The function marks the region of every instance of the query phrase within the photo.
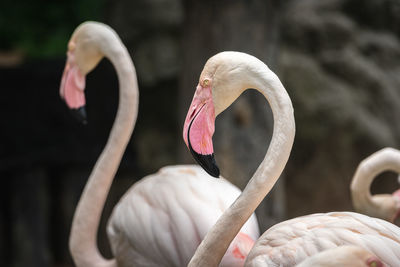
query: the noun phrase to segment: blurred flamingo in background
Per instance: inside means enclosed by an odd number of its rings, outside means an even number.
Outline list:
[[[210,227],[214,224],[223,211],[229,207],[236,197],[240,194],[240,190],[225,180],[212,179],[199,166],[172,166],[163,168],[157,173],[144,178],[130,188],[114,209],[108,223],[107,231],[115,259],[106,260],[100,253],[97,246],[97,232],[103,207],[112,182],[136,122],[138,107],[138,88],[135,69],[127,50],[115,32],[105,24],[93,22],[86,22],[79,26],[74,32],[68,45],[68,57],[61,83],[60,92],[69,108],[77,112],[79,118],[86,122],[84,107],[85,103],[84,89],[85,85],[85,75],[91,71],[103,57],[107,57],[116,68],[120,89],[118,112],[107,143],[95,165],[83,192],[74,215],[70,237],[70,250],[77,266],[183,266],[187,264]],[[226,266],[242,266],[248,252],[259,235],[258,225],[255,216],[253,215],[232,243],[223,261]]]
[[[353,177],[351,185],[351,192],[354,209],[358,212],[371,216],[380,218],[394,223],[396,219],[400,216],[400,189],[391,194],[379,194],[371,196],[370,189],[373,180],[381,173],[385,171],[393,171],[400,175],[400,151],[392,148],[384,148],[374,153],[360,163]]]
[[[289,157],[295,134],[295,122],[291,100],[279,79],[265,64],[253,56],[237,52],[222,52],[210,58],[204,67],[184,124],[183,135],[186,144],[194,157],[211,175],[218,176],[219,172],[214,159],[212,139],[215,117],[230,105],[248,88],[256,88],[268,101],[272,110],[274,122],[273,134],[265,157],[241,194],[223,214],[207,234],[191,260],[188,266],[218,266],[230,243],[248,218],[271,189],[281,174]],[[354,245],[366,249],[376,255],[388,266],[397,266],[400,261],[400,229],[388,222],[360,214],[348,212],[335,212],[324,214],[315,214],[297,218],[277,224],[265,232],[254,245],[245,262],[245,266],[294,266],[309,257],[322,251],[344,245]]]

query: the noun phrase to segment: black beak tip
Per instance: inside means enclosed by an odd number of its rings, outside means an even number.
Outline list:
[[[71,109],[73,116],[80,122],[85,125],[87,124],[87,114],[84,106],[83,106],[76,109]]]
[[[216,178],[219,178],[220,174],[220,172],[215,160],[214,155],[214,154],[203,155],[196,152],[192,147],[189,134],[191,129],[192,124],[194,120],[193,118],[189,126],[189,128],[187,134],[188,146],[190,151],[192,155],[201,167],[210,175]]]
[[[190,150],[192,154],[195,159],[199,164],[207,173],[216,178],[219,178],[220,174],[220,172],[215,160],[214,155],[215,154],[203,155],[196,152],[192,149],[190,149]]]

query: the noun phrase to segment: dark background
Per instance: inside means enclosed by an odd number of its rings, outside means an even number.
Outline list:
[[[182,125],[203,65],[208,58],[220,51],[235,50],[250,53],[264,61],[278,74],[292,99],[296,118],[296,139],[285,173],[257,212],[262,232],[277,221],[309,213],[351,209],[349,185],[357,164],[365,157],[385,146],[400,147],[400,2],[396,0],[314,0],[292,1],[264,0],[199,1],[191,0],[127,0],[21,1],[0,2],[0,119],[0,266],[72,266],[72,261],[67,246],[70,225],[75,206],[92,168],[107,139],[115,114],[118,101],[116,72],[107,60],[103,60],[95,70],[87,76],[86,94],[89,123],[85,127],[76,122],[60,99],[58,89],[65,61],[66,45],[75,27],[85,20],[100,20],[114,28],[129,49],[138,73],[140,92],[140,108],[137,124],[108,198],[99,232],[99,246],[104,255],[111,256],[104,227],[112,208],[121,196],[135,181],[167,165],[193,162],[181,139]],[[217,161],[223,175],[242,188],[258,165],[266,152],[272,131],[272,117],[267,103],[259,93],[251,90],[245,92],[234,105],[217,119],[214,140]],[[372,191],[389,193],[397,189],[396,175],[386,173],[374,182]]]

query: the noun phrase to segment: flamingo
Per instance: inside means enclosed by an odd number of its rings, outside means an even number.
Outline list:
[[[222,52],[210,58],[205,65],[201,75],[183,127],[183,138],[192,155],[209,174],[218,177],[219,173],[214,157],[212,139],[215,117],[228,107],[245,89],[252,88],[258,90],[268,101],[273,112],[274,126],[272,138],[265,157],[241,194],[217,221],[207,234],[191,259],[189,266],[217,266],[232,240],[244,223],[271,189],[281,174],[289,157],[295,134],[295,123],[292,104],[290,98],[278,77],[260,60],[247,54],[238,52]],[[400,261],[400,229],[386,221],[351,212],[335,212],[323,214],[315,214],[297,218],[277,224],[269,229],[256,241],[245,262],[245,266],[292,266],[321,251],[343,245],[354,245],[364,248],[373,253],[389,266],[397,266]]]
[[[198,166],[191,165],[169,166],[152,175],[147,176],[130,188],[115,207],[108,222],[107,231],[114,259],[105,259],[98,250],[96,238],[101,214],[109,189],[135,125],[138,109],[138,88],[135,69],[127,50],[113,29],[103,23],[87,22],[80,25],[73,34],[68,44],[67,60],[60,87],[60,93],[69,108],[73,110],[82,121],[86,121],[84,108],[85,102],[85,77],[98,63],[103,57],[107,57],[116,68],[120,89],[118,112],[107,143],[95,165],[80,199],[74,215],[70,236],[69,247],[75,263],[78,267],[83,266],[183,266],[187,264],[208,230],[240,193],[239,189],[224,179],[218,181],[208,175]],[[223,261],[223,266],[242,266],[248,252],[259,235],[258,225],[255,216],[253,215],[232,243]]]
[[[382,172],[389,170],[400,173],[400,151],[393,148],[384,148],[374,153],[360,163],[353,177],[351,185],[351,190],[353,205],[356,211],[367,215],[383,219],[394,223],[396,219],[400,216],[400,189],[391,194],[380,194],[371,196],[370,187],[375,177]]]
[[[339,266],[344,267],[384,267],[384,264],[374,255],[368,251],[359,247],[353,246],[341,246],[339,247],[323,251],[305,260],[295,267],[335,267]]]

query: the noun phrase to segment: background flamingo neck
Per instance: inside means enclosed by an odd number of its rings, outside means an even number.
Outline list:
[[[189,265],[190,266],[218,266],[222,258],[230,244],[241,228],[255,210],[262,200],[268,193],[276,182],[281,174],[290,154],[294,139],[295,131],[295,126],[292,103],[286,91],[278,78],[264,65],[266,69],[263,76],[259,77],[251,88],[254,88],[261,92],[267,99],[273,112],[274,124],[273,134],[270,145],[264,159],[237,200],[226,210],[207,234],[205,238],[198,248]]]
[[[356,172],[351,185],[351,193],[352,197],[353,205],[356,210],[360,212],[365,212],[371,209],[375,210],[377,208],[373,201],[371,196],[370,189],[371,185],[377,174],[371,174],[371,167],[373,170],[373,166],[371,166],[370,162],[362,162],[359,166]]]
[[[110,46],[103,50],[105,57],[109,58],[116,69],[119,82],[120,93],[118,110],[109,138],[105,147],[94,167],[77,206],[73,220],[70,238],[70,249],[77,266],[116,266],[115,260],[108,260],[104,259],[98,250],[97,243],[97,232],[103,208],[114,177],[132,133],[136,120],[138,108],[138,88],[136,75],[134,66],[128,53],[125,47],[119,39],[119,37],[109,41]]]
[[[354,208],[359,211],[364,212],[375,212],[375,213],[381,209],[380,204],[375,201],[370,192],[370,188],[373,181],[380,173],[389,170],[400,173],[400,151],[390,148],[386,148],[378,151],[362,161],[359,165],[353,178],[351,185],[351,192]]]

